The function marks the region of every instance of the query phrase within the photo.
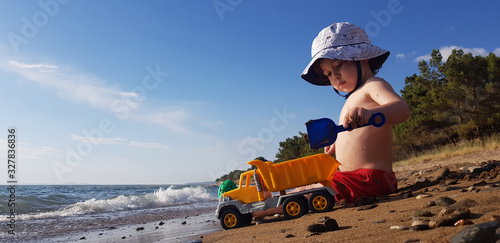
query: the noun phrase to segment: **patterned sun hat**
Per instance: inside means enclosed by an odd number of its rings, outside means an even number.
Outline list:
[[[313,41],[311,52],[312,59],[301,75],[302,78],[315,85],[330,85],[330,82],[314,72],[311,68],[318,59],[323,58],[338,60],[358,61],[372,59],[380,66],[384,63],[390,53],[390,52],[372,44],[371,43],[365,31],[361,28],[355,25],[345,22],[341,23],[336,23],[323,29]]]

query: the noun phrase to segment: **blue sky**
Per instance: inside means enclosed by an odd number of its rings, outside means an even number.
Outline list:
[[[280,142],[305,130],[304,123],[311,119],[327,117],[337,121],[344,100],[333,92],[333,88],[312,86],[299,77],[310,59],[310,44],[319,31],[332,23],[348,21],[365,28],[373,44],[391,51],[391,55],[378,75],[386,79],[399,92],[404,86],[404,78],[418,72],[417,61],[428,58],[433,49],[441,49],[445,57],[456,47],[477,55],[500,54],[500,35],[497,27],[499,3],[495,1],[302,1],[258,1],[236,0],[194,1],[152,1],[42,0],[38,1],[1,1],[0,16],[0,109],[1,115],[0,128],[4,129],[0,142],[4,149],[0,151],[5,164],[1,177],[6,181],[7,127],[16,126],[18,138],[17,182],[25,184],[165,184],[210,181],[234,169],[247,169],[246,162],[260,156],[274,161]]]

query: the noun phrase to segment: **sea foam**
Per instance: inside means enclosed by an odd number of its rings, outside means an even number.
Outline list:
[[[193,187],[189,186],[182,187],[176,186],[171,186],[165,189],[161,188],[152,193],[140,195],[122,195],[107,199],[98,200],[94,198],[85,201],[74,203],[53,211],[17,215],[17,219],[25,220],[50,218],[65,217],[77,215],[91,214],[109,212],[148,208],[165,207],[179,205],[192,204],[202,202],[206,202],[215,200],[208,192],[206,189],[200,186]],[[9,220],[6,216],[2,215],[0,218],[0,222]]]

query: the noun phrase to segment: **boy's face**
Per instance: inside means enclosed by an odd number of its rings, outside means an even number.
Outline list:
[[[325,75],[329,80],[332,86],[339,91],[350,93],[355,89],[357,81],[357,68],[355,62],[349,61],[339,60],[323,59],[320,63],[320,67],[323,75]]]

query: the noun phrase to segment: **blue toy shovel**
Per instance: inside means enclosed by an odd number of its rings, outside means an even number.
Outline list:
[[[337,126],[331,119],[327,118],[320,118],[322,119],[310,120],[306,123],[308,140],[311,149],[316,149],[324,147],[332,144],[336,141],[337,133],[353,129],[350,124],[347,129],[341,125]],[[367,126],[372,125],[376,127],[380,127],[384,125],[385,121],[385,117],[382,113],[378,112],[372,115],[367,123],[358,127],[363,127]],[[377,123],[376,120],[380,120]]]

